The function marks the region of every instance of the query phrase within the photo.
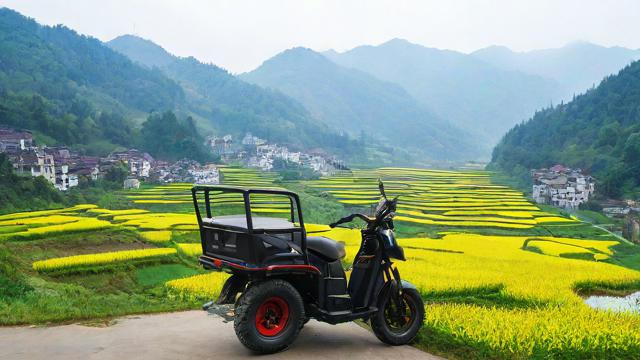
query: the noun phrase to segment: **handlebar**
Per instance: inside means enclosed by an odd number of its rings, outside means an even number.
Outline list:
[[[383,208],[383,212],[379,214],[379,210],[380,202],[376,210],[375,218],[371,218],[365,215],[359,213],[355,213],[348,216],[344,217],[333,223],[329,224],[330,228],[333,228],[341,224],[350,222],[354,220],[355,218],[359,218],[366,222],[368,226],[377,222],[375,221],[383,221],[390,213],[392,218],[395,212],[398,196],[391,200],[388,200],[382,181],[378,178],[378,185],[381,196],[381,203],[383,199],[385,202],[386,208]]]
[[[359,218],[366,222],[367,224],[371,223],[374,219],[372,219],[365,215],[357,213],[355,213],[348,216],[344,217],[333,223],[329,224],[329,225],[332,229],[341,224],[350,222],[354,220],[355,218]]]

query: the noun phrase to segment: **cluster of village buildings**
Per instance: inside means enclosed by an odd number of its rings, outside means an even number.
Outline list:
[[[254,136],[247,132],[239,144],[234,144],[233,139],[231,135],[226,135],[222,137],[211,137],[207,138],[207,145],[211,148],[214,153],[219,155],[223,161],[229,162],[233,161],[237,162],[241,162],[250,167],[258,168],[264,171],[271,171],[274,167],[274,161],[281,160],[301,166],[309,168],[322,175],[329,175],[338,170],[346,169],[344,162],[333,156],[329,156],[323,151],[304,152],[296,151],[292,151],[286,146],[267,142],[267,140]]]
[[[173,182],[185,182],[205,184],[217,184],[220,180],[219,168],[214,164],[202,165],[195,161],[186,159],[171,163],[154,159],[150,154],[134,149],[113,152],[105,157],[87,156],[79,154],[64,146],[37,146],[30,131],[0,128],[0,153],[6,153],[17,174],[28,176],[42,176],[50,182],[58,189],[64,191],[76,186],[80,183],[80,179],[97,180],[111,168],[123,164],[128,168],[129,176],[124,184],[124,188],[137,188],[142,180],[168,183]],[[240,145],[234,146],[231,135],[207,138],[207,144],[215,154],[219,154],[223,161],[241,162],[248,166],[258,168],[264,171],[273,170],[274,160],[279,159],[308,167],[321,174],[329,174],[336,170],[345,168],[342,162],[321,153],[291,152],[287,147],[269,143],[248,133],[242,140]]]
[[[574,210],[592,198],[595,190],[594,179],[590,176],[584,175],[580,169],[567,168],[561,165],[556,165],[548,169],[536,169],[531,171],[533,182],[533,198],[537,203],[548,204],[570,210]],[[617,219],[610,224],[601,226],[609,226],[609,230],[633,242],[640,243],[640,202],[633,200],[609,200],[598,202],[602,209],[602,213],[608,217]]]
[[[595,181],[591,176],[583,175],[581,169],[573,169],[565,167],[561,165],[556,165],[548,169],[545,168],[532,170],[531,173],[533,180],[533,191],[532,195],[535,202],[543,204],[548,204],[567,209],[576,209],[582,204],[588,201],[595,191]]]
[[[0,152],[6,153],[16,172],[21,175],[42,176],[60,190],[65,190],[78,185],[80,177],[84,176],[90,179],[96,180],[100,173],[100,159],[96,157],[79,155],[65,147],[39,147],[35,145],[32,133],[28,131],[0,128]]]
[[[79,185],[80,179],[96,180],[105,175],[110,168],[124,164],[128,170],[128,178],[125,182],[125,187],[138,187],[141,180],[150,180],[162,182],[189,182],[211,184],[217,184],[219,180],[219,172],[215,165],[202,165],[192,160],[183,160],[173,163],[155,160],[150,154],[134,149],[113,152],[105,157],[87,156],[81,155],[63,146],[50,147],[46,146],[37,146],[30,131],[0,128],[0,152],[7,155],[17,174],[28,176],[42,176],[60,190],[64,191]]]
[[[533,198],[536,203],[547,204],[571,210],[576,209],[582,204],[588,201],[592,198],[595,190],[595,180],[590,176],[582,174],[581,169],[573,169],[565,167],[562,165],[556,165],[548,169],[544,168],[531,170],[533,182]],[[640,213],[640,202],[633,200],[617,200],[610,199],[598,202],[602,207],[602,213],[607,216],[612,217],[623,217],[632,213]]]

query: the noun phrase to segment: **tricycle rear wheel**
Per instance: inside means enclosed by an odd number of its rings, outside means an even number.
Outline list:
[[[289,282],[279,279],[274,279],[260,282],[250,285],[240,298],[236,310],[236,316],[234,322],[234,328],[237,336],[243,345],[253,351],[261,353],[272,353],[280,351],[286,348],[294,341],[302,327],[305,317],[303,300],[298,292]]]

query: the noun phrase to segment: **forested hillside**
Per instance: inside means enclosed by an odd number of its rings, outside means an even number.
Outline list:
[[[4,90],[17,93],[28,92],[36,92],[49,99],[61,101],[74,97],[79,93],[96,101],[117,101],[132,108],[147,112],[154,110],[172,109],[182,102],[183,95],[182,90],[177,84],[156,71],[145,69],[135,65],[125,57],[109,49],[96,39],[80,35],[64,26],[47,27],[43,26],[9,9],[3,8],[0,11],[0,48],[1,70],[0,85]]]
[[[575,98],[571,102],[538,112],[531,119],[509,131],[493,151],[492,166],[526,178],[529,169],[549,166],[560,163],[573,167],[580,167],[596,176],[600,187],[607,195],[616,197],[621,196],[638,197],[640,184],[640,62],[634,62],[615,75],[607,78],[596,88]]]
[[[84,153],[103,155],[117,147],[141,147],[144,151],[149,149],[139,130],[139,124],[145,121],[149,113],[164,111],[180,111],[185,108],[184,93],[180,86],[157,70],[140,67],[124,56],[113,51],[95,39],[82,36],[63,26],[47,27],[4,7],[0,12],[0,125],[32,130],[40,144],[70,146]],[[208,159],[202,148],[200,137],[196,129],[181,125],[185,130],[180,138],[181,144],[191,144],[189,148],[176,147],[173,156],[185,156],[193,152],[195,159]],[[156,136],[163,135],[166,129],[156,129],[147,133]]]
[[[314,115],[331,126],[344,129],[355,135],[363,133],[367,137],[387,140],[390,147],[408,149],[419,158],[442,160],[457,160],[474,158],[483,145],[472,141],[470,135],[434,115],[426,106],[420,104],[398,85],[380,80],[363,72],[339,66],[329,60],[322,55],[306,48],[294,48],[283,52],[266,61],[257,70],[241,75],[242,79],[265,87],[277,89],[301,102]]]
[[[332,129],[314,119],[301,104],[279,92],[261,88],[243,81],[230,74],[225,70],[212,64],[204,64],[192,57],[184,58],[174,56],[152,42],[132,35],[124,35],[110,41],[108,45],[115,50],[127,56],[131,59],[150,68],[157,68],[184,88],[187,103],[192,111],[205,118],[213,119],[213,126],[221,133],[231,133],[238,138],[249,132],[272,141],[288,144],[298,148],[322,147],[343,154],[352,154],[358,146],[346,136],[339,135],[341,128]]]

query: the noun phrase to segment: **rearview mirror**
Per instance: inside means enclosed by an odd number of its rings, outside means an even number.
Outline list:
[[[385,191],[383,182],[379,178],[379,184],[378,184],[380,192],[383,197],[383,198],[387,199]]]

